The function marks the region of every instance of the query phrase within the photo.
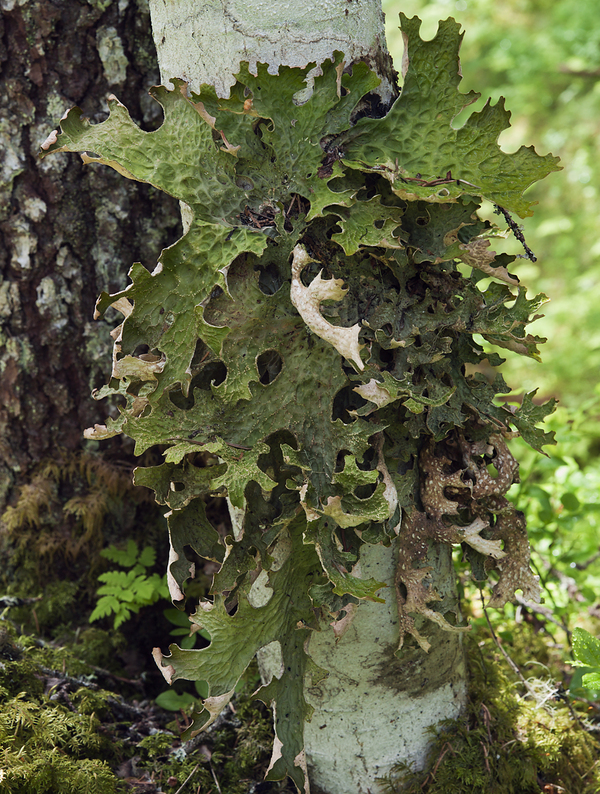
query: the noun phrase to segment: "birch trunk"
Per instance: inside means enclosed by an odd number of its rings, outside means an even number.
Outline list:
[[[466,674],[460,635],[443,631],[431,622],[420,629],[433,645],[428,655],[413,644],[395,655],[398,644],[398,622],[394,581],[394,549],[364,546],[360,563],[362,575],[386,582],[385,604],[362,603],[348,631],[337,643],[327,626],[311,639],[309,651],[317,663],[330,671],[329,678],[307,692],[307,698],[316,711],[305,727],[306,752],[313,794],[374,794],[381,789],[375,779],[387,774],[398,761],[422,768],[430,739],[427,729],[442,720],[456,717],[464,707],[466,696]],[[347,64],[363,60],[381,76],[380,101],[387,108],[395,96],[394,75],[385,40],[380,0],[322,0],[318,7],[281,0],[209,0],[199,5],[185,0],[150,0],[152,23],[163,85],[173,78],[184,78],[195,91],[205,82],[215,86],[220,96],[227,96],[241,61],[248,61],[251,69],[259,62],[266,62],[274,74],[280,65],[301,67],[330,58],[336,50],[344,52]],[[436,609],[442,613],[456,610],[457,599],[450,547],[432,547],[428,559],[436,589],[442,598]],[[269,674],[269,659],[261,659],[265,675]]]

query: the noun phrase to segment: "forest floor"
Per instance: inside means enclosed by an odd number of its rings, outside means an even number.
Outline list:
[[[255,665],[246,672],[230,705],[208,730],[190,739],[185,732],[201,688],[181,679],[169,688],[152,660],[152,648],[208,641],[189,633],[164,595],[166,529],[163,515],[141,489],[132,489],[130,477],[87,455],[39,470],[38,478],[5,515],[0,547],[4,590],[0,598],[0,794],[273,794],[293,791],[292,783],[265,781],[273,739],[271,713],[253,694],[261,682]],[[581,675],[568,664],[567,606],[581,598],[577,586],[563,610],[519,604],[485,615],[477,589],[462,573],[460,581],[464,612],[472,627],[465,640],[470,673],[468,710],[460,719],[441,725],[433,741],[428,768],[417,775],[399,767],[379,788],[392,794],[597,794],[600,790],[600,708],[590,693],[580,687]],[[143,589],[121,589],[121,601],[106,615],[90,623],[90,616],[99,603],[101,575],[116,581],[159,583],[154,598],[142,598]],[[96,523],[64,508],[70,504],[94,506],[99,486],[112,495]],[[208,592],[213,564],[196,560],[197,576],[188,588],[191,604]],[[207,506],[214,526],[226,521],[223,499]],[[551,486],[531,476],[526,495]],[[115,629],[115,614],[125,604],[131,609]],[[598,618],[588,611],[588,626],[596,635]],[[556,515],[564,516],[564,493]],[[545,594],[557,599],[547,580]],[[589,582],[585,578],[579,588],[585,593]]]

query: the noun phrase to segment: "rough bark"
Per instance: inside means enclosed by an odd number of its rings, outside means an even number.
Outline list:
[[[83,428],[104,419],[111,406],[90,400],[90,389],[105,382],[111,356],[110,322],[92,320],[94,301],[101,290],[125,287],[129,267],[136,259],[153,266],[161,248],[176,238],[179,221],[176,203],[166,195],[123,179],[111,169],[84,166],[76,155],[60,154],[41,163],[37,158],[39,147],[64,112],[77,103],[95,121],[107,117],[106,97],[113,91],[126,103],[135,119],[148,130],[160,124],[160,108],[146,93],[159,79],[147,5],[143,0],[93,0],[29,1],[3,0],[0,30],[0,514],[37,463],[62,448],[71,452],[81,449]],[[130,449],[126,439],[114,439],[102,448],[120,457]]]
[[[307,761],[313,791],[325,794],[366,794],[378,791],[377,777],[387,774],[395,763],[402,762],[422,768],[430,739],[427,730],[441,720],[456,717],[465,705],[465,666],[460,635],[441,631],[434,623],[422,629],[434,647],[428,656],[417,647],[407,647],[397,658],[398,622],[394,581],[394,549],[364,548],[361,557],[362,574],[389,583],[384,593],[386,604],[362,604],[350,629],[338,643],[327,626],[310,640],[310,653],[318,664],[331,671],[328,679],[307,692],[315,713],[305,729]],[[227,95],[239,59],[268,62],[272,73],[281,65],[303,66],[324,60],[340,49],[346,54],[348,64],[364,58],[390,85],[394,75],[386,48],[379,2],[336,0],[308,9],[271,0],[255,5],[241,2],[206,2],[199,13],[190,14],[188,4],[151,0],[151,11],[163,85],[173,77],[186,79],[194,89],[205,83],[214,84],[221,95]],[[450,550],[444,547],[431,549],[428,560],[434,571],[435,586],[443,598],[438,608],[442,613],[457,611],[457,597]],[[269,659],[268,648],[260,666],[266,679],[280,667],[280,655]],[[387,88],[382,101],[389,102],[392,92]]]

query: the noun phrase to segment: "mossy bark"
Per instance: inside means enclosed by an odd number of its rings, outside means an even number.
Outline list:
[[[159,109],[146,92],[159,78],[147,4],[142,0],[126,2],[65,0],[58,5],[38,0],[19,2],[4,0],[0,20],[1,105],[0,134],[0,516],[39,461],[53,456],[59,448],[75,453],[82,445],[82,429],[104,420],[113,407],[90,400],[90,389],[104,382],[110,363],[110,322],[92,320],[95,297],[103,289],[123,288],[132,261],[153,265],[161,248],[175,239],[180,222],[175,202],[163,193],[129,182],[110,169],[85,168],[75,155],[63,154],[40,163],[38,149],[65,110],[78,103],[94,121],[106,117],[106,96],[113,92],[126,102],[135,118],[149,130],[161,122]],[[130,442],[121,437],[105,444],[106,454],[118,457],[128,454]]]

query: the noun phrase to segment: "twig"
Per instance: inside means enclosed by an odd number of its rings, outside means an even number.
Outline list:
[[[136,679],[131,679],[119,676],[103,668],[91,664],[87,662],[84,662],[88,667],[99,674],[119,682],[133,686],[139,689],[143,689],[144,687],[143,681]]]
[[[488,755],[488,751],[483,741],[480,741],[480,745],[482,746],[484,754],[484,760],[486,768],[489,774],[491,775],[491,769],[489,764]]]
[[[42,666],[39,667],[40,672],[51,678],[57,679],[70,685],[71,686],[79,688],[84,687],[94,690],[98,690],[98,685],[94,683],[70,676],[63,672]]]
[[[457,755],[449,742],[446,742],[440,755],[437,760],[434,768],[431,774],[434,779],[440,765],[446,753],[450,750],[452,751],[453,755]]]
[[[574,70],[570,68],[565,64],[563,64],[558,67],[560,72],[571,76],[575,76],[589,78],[595,78],[600,77],[600,69],[592,70]]]
[[[43,596],[33,597],[20,597],[8,595],[0,596],[0,608],[6,608],[19,607],[40,601]]]
[[[593,563],[600,558],[600,551],[598,551],[587,560],[582,563],[575,563],[574,566],[577,570],[585,570]]]
[[[186,785],[191,779],[198,769],[200,765],[201,764],[197,764],[192,771],[185,780],[175,793],[176,794],[180,794]]]
[[[143,690],[144,685],[142,681],[138,679],[130,679],[119,676],[105,669],[89,663],[89,662],[79,659],[83,664],[95,672],[101,675],[112,679],[116,681],[130,685]],[[34,639],[36,646],[45,648],[46,647],[56,648],[56,646],[52,643],[47,642],[38,638]],[[64,674],[57,671],[53,671],[59,676],[64,677]],[[46,668],[40,668],[45,672],[47,672]],[[81,686],[87,686],[87,684],[82,683]]]
[[[581,729],[589,733],[589,731],[586,727],[583,722],[575,711],[569,698],[568,694],[564,702],[566,702],[568,708],[572,718],[578,723]]]
[[[527,600],[515,593],[515,599],[517,603],[526,608],[543,616],[545,619],[561,628],[567,635],[570,641],[570,639],[572,632],[565,623],[560,621],[553,617],[552,611],[548,607],[544,607]]]
[[[219,794],[222,794],[222,791],[219,782],[217,778],[211,761],[209,759],[209,766]]]
[[[489,710],[486,705],[482,703],[481,708],[483,714],[484,724],[486,728],[488,741],[491,746],[492,743],[492,739],[490,725],[491,727],[491,715]]]
[[[429,181],[422,178],[418,173],[416,177],[399,176],[400,180],[405,183],[414,182],[423,187],[431,187],[446,184],[451,184],[455,183],[458,185],[462,183],[479,190],[479,187],[465,180],[461,179],[456,179],[452,177],[451,171],[448,171],[445,178],[439,178]]]
[[[519,668],[502,646],[495,633],[490,620],[484,601],[483,593],[480,589],[480,595],[483,611],[485,615],[488,626],[494,642],[502,654],[513,671],[521,681],[528,693],[535,699],[535,693],[521,672]]]
[[[512,231],[514,235],[521,243],[528,257],[531,261],[536,262],[537,258],[528,246],[524,236],[520,228],[512,218],[508,211],[499,205],[494,205],[496,214],[503,214],[507,224]]]

